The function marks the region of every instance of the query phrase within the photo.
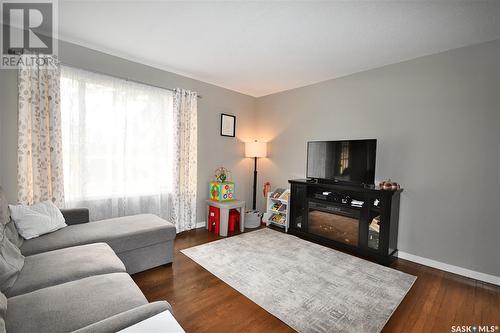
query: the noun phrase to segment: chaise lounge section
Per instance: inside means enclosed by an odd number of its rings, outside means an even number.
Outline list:
[[[173,224],[152,214],[142,214],[91,222],[89,222],[89,213],[87,209],[73,209],[68,211],[61,210],[68,226],[51,233],[32,239],[24,241],[20,249],[23,255],[27,256],[40,253],[74,246],[102,242],[108,244],[125,265],[127,273],[132,274],[173,262],[173,245],[177,230]]]

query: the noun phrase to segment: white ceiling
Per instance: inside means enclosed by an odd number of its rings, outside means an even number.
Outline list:
[[[477,1],[460,2],[452,1],[404,1],[382,2],[378,1],[312,2],[203,2],[59,1],[59,32],[62,39],[105,52],[257,97],[314,83],[446,50],[500,38],[500,1],[481,2]]]

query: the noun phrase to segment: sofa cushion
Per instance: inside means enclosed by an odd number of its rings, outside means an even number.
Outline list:
[[[6,295],[10,297],[47,287],[95,275],[119,272],[126,272],[124,265],[109,246],[104,243],[91,244],[66,248],[38,254],[26,257],[24,265],[15,283],[10,289],[6,291]]]
[[[68,226],[52,233],[41,236],[37,238],[24,241],[21,251],[24,255],[30,255],[62,248],[98,242],[106,242],[118,254],[122,252],[144,247],[166,241],[173,240],[176,234],[175,226],[171,223],[155,215],[149,214],[135,215],[92,222]]]
[[[91,324],[148,303],[143,294],[127,273],[113,273],[90,277],[50,287],[38,290],[25,294],[9,298],[8,303],[6,322],[7,332],[11,333],[26,332],[36,332],[40,333],[49,332],[70,332],[87,326]]]
[[[24,264],[24,257],[21,253],[19,249],[7,238],[5,231],[5,227],[0,225],[0,291],[4,292],[13,286]]]
[[[6,230],[6,234],[9,239],[16,247],[20,247],[23,242],[23,238],[19,234],[13,222],[10,218],[10,213],[7,201],[4,194],[3,190],[0,186],[0,226],[5,226]]]
[[[18,232],[14,222],[10,220],[5,227],[5,233],[7,237],[16,247],[20,248],[22,245],[24,240],[20,235]]]

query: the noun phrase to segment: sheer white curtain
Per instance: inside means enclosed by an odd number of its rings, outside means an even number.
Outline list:
[[[152,213],[172,221],[173,189],[174,159],[175,155],[173,93],[170,91],[69,67],[61,66],[61,104],[64,170],[66,207],[89,207],[92,220],[142,213]]]

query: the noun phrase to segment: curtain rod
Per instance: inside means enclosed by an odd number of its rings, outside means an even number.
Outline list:
[[[76,66],[62,62],[59,62],[64,66],[71,67],[77,69],[88,71],[97,74],[110,76],[115,78],[120,79],[131,82],[149,86],[161,89],[170,91],[174,92],[174,89],[160,86],[140,81],[132,79],[126,77],[122,77],[98,71],[92,70],[90,70]],[[203,98],[202,95],[197,94],[197,98]]]

